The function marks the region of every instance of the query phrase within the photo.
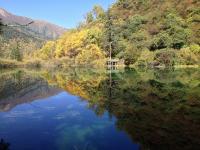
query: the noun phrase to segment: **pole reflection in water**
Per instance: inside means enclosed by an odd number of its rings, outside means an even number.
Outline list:
[[[106,150],[113,149],[123,150],[144,149],[198,149],[200,144],[200,100],[200,72],[198,69],[170,70],[136,70],[132,69],[118,70],[98,70],[74,69],[73,70],[48,72],[44,71],[14,71],[1,73],[0,78],[0,118],[1,122],[0,127],[0,133],[7,133],[2,137],[12,143],[9,149],[27,149],[31,150],[38,149],[58,150],[67,149],[97,149],[102,149]],[[4,140],[0,143],[6,143]]]

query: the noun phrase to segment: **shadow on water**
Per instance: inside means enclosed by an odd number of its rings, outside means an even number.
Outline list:
[[[0,142],[0,150],[9,150],[10,144],[5,141],[3,140],[5,139],[1,139]]]
[[[54,87],[54,89],[62,89],[73,95],[79,96],[83,100],[88,102],[89,109],[93,110],[97,116],[101,116],[107,112],[111,118],[115,116],[116,120],[115,126],[118,130],[125,131],[133,141],[139,143],[141,149],[198,149],[200,146],[200,76],[200,70],[196,69],[160,70],[138,70],[125,68],[127,69],[112,72],[104,70],[94,70],[74,69],[69,71],[49,72],[42,71],[40,72],[28,72],[30,73],[21,72],[14,75],[1,75],[0,79],[1,85],[0,91],[1,95],[0,106],[1,110],[9,110],[3,106],[5,106],[7,100],[13,107],[26,101],[26,96],[31,100],[41,97],[48,96],[57,93],[55,92],[49,92],[49,87]],[[45,92],[40,92],[36,91],[37,94],[33,97],[32,92],[38,88]],[[22,98],[25,101],[17,101]]]

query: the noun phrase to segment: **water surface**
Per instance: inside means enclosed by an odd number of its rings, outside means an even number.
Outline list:
[[[19,70],[10,71],[8,70],[0,72],[0,136],[0,149],[7,150],[45,150],[109,150],[113,149],[120,150],[155,149],[199,149],[200,143],[200,69],[154,70],[143,70],[127,69],[114,71],[100,70],[72,69],[63,71]]]

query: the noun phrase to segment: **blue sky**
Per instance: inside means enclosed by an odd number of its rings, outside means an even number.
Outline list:
[[[17,15],[26,16],[35,19],[45,20],[56,24],[64,27],[69,28],[76,27],[77,24],[82,20],[83,20],[85,14],[92,9],[95,4],[98,4],[102,6],[106,9],[116,0],[0,0],[0,7],[5,9]]]

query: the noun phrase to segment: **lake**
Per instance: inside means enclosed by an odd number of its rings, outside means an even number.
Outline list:
[[[141,69],[123,69],[111,71],[98,69],[94,70],[76,68],[56,71],[30,70],[0,70],[0,150],[130,150],[147,149],[151,150],[172,149],[199,149],[200,145],[200,69],[159,69],[155,70]]]

